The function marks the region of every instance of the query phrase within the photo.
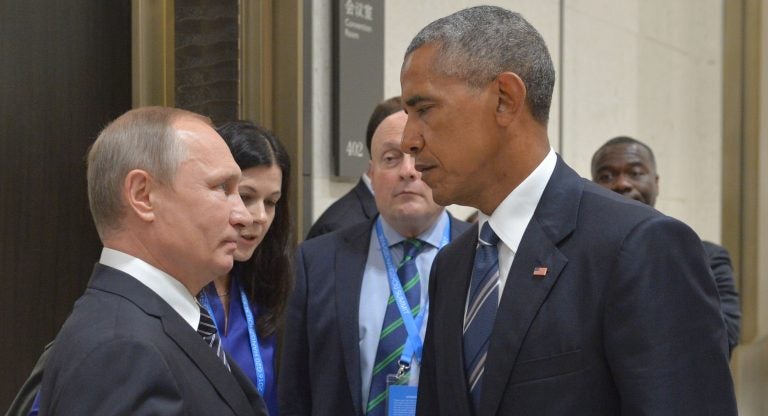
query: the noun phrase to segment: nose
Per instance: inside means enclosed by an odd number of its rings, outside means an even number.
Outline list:
[[[412,115],[409,114],[404,129],[403,136],[401,142],[401,149],[404,153],[416,156],[422,150],[424,145],[423,138],[418,129]]]
[[[403,157],[403,160],[399,167],[399,174],[402,179],[414,180],[420,178],[420,173],[415,168],[415,158],[411,155],[406,153]]]
[[[230,213],[230,224],[238,228],[245,227],[250,225],[254,222],[254,218],[249,211],[245,206],[239,194],[235,193],[230,196],[232,203],[232,207]]]
[[[264,223],[267,218],[267,213],[264,200],[259,200],[251,206],[250,212],[253,218],[253,223]]]
[[[634,188],[633,184],[628,179],[626,175],[620,173],[616,178],[610,185],[610,189],[617,193],[624,194],[631,192]]]

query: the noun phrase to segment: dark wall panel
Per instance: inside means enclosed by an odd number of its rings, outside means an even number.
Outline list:
[[[0,344],[0,410],[4,412],[46,343],[51,340],[71,310],[74,300],[82,293],[101,246],[92,223],[87,203],[84,154],[102,126],[131,107],[131,48],[130,1],[69,0],[64,2],[39,0],[2,0],[0,5],[0,196],[0,330],[6,341]]]
[[[237,0],[174,0],[175,28],[175,106],[209,116],[216,124],[237,119],[238,99],[238,17],[239,9]]]

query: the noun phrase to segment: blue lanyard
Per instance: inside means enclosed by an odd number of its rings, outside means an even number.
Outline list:
[[[245,314],[250,346],[251,351],[257,378],[257,388],[261,396],[264,397],[266,378],[263,362],[261,357],[254,319],[247,296],[241,286],[239,289],[242,307]],[[201,297],[203,305],[212,317],[214,314],[210,302],[204,291]],[[220,334],[216,320],[213,319],[215,325],[218,333]]]
[[[411,309],[397,274],[391,255],[388,242],[382,228],[381,221],[382,221],[380,216],[376,222],[376,230],[381,252],[386,266],[390,289],[402,318],[408,334],[408,338],[404,346],[403,352],[400,358],[400,369],[397,376],[403,375],[404,371],[410,368],[411,359],[415,355],[417,361],[421,361],[423,342],[420,336],[420,328],[422,327],[426,311],[428,308],[428,300],[415,319],[413,317],[411,313]],[[438,251],[450,241],[450,218],[444,230]]]

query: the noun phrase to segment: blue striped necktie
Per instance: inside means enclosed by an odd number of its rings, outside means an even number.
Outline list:
[[[485,222],[482,227],[474,261],[471,279],[468,302],[464,322],[463,348],[464,366],[473,407],[476,415],[480,406],[482,382],[489,341],[498,305],[499,293],[498,287],[499,279],[498,256],[497,244],[499,239],[490,226],[489,222]]]
[[[398,362],[408,335],[398,308],[390,289],[390,294],[376,355],[375,364],[373,369],[366,414],[370,416],[384,415],[385,403],[387,398],[386,383],[386,376],[398,372]],[[425,245],[422,241],[415,239],[409,239],[402,242],[404,249],[404,255],[397,271],[398,277],[405,293],[413,315],[418,315],[420,308],[420,278],[415,259]]]
[[[211,317],[205,307],[203,307],[198,301],[198,306],[200,310],[200,320],[198,326],[197,332],[203,339],[213,350],[227,369],[231,371],[227,359],[225,352],[221,345],[220,339],[218,335],[216,327]]]

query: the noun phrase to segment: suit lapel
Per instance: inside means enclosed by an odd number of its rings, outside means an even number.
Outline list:
[[[347,376],[356,414],[363,414],[362,397],[361,391],[362,387],[360,368],[359,331],[358,327],[360,294],[370,240],[372,225],[371,220],[354,227],[343,233],[343,242],[336,252],[334,261],[335,295],[338,325],[341,337],[342,348]]]
[[[249,386],[241,386],[229,372],[216,355],[197,333],[194,329],[161,298],[155,293],[132,277],[122,272],[107,266],[96,264],[89,286],[116,294],[129,300],[138,306],[148,315],[160,319],[165,333],[177,344],[208,379],[214,388],[233,410],[235,414],[246,415],[254,413],[252,406],[248,403],[244,390]]]
[[[487,360],[492,365],[486,366],[483,383],[483,406],[481,414],[494,414],[499,405],[526,333],[542,304],[557,280],[567,260],[547,237],[537,222],[533,221],[529,224],[524,240],[526,244],[520,246],[509,273],[494,324]],[[547,271],[545,277],[533,275],[536,267],[546,267]]]
[[[466,298],[469,286],[474,257],[474,248],[477,243],[477,226],[472,226],[469,231],[461,235],[449,245],[445,247],[437,273],[433,274],[439,281],[430,282],[430,325],[436,326],[432,333],[436,336],[432,342],[436,344],[440,353],[436,354],[435,360],[436,372],[439,376],[437,382],[442,384],[441,388],[445,389],[439,395],[453,398],[451,403],[457,406],[455,414],[471,414],[471,410],[463,362],[463,327]],[[434,320],[437,316],[442,321],[438,324]]]
[[[582,179],[564,163],[558,155],[556,167],[521,241],[506,281],[504,290],[495,320],[486,363],[493,363],[485,368],[481,414],[496,414],[511,376],[522,344],[529,328],[568,261],[558,248],[558,244],[575,229],[583,186]]]
[[[244,389],[254,386],[240,385],[234,375],[230,373],[212,350],[192,328],[177,315],[164,315],[161,319],[166,334],[183,350],[198,367],[223,399],[233,410],[235,414],[249,414],[253,413],[251,406],[246,397]],[[236,367],[236,363],[230,363],[231,366]]]

